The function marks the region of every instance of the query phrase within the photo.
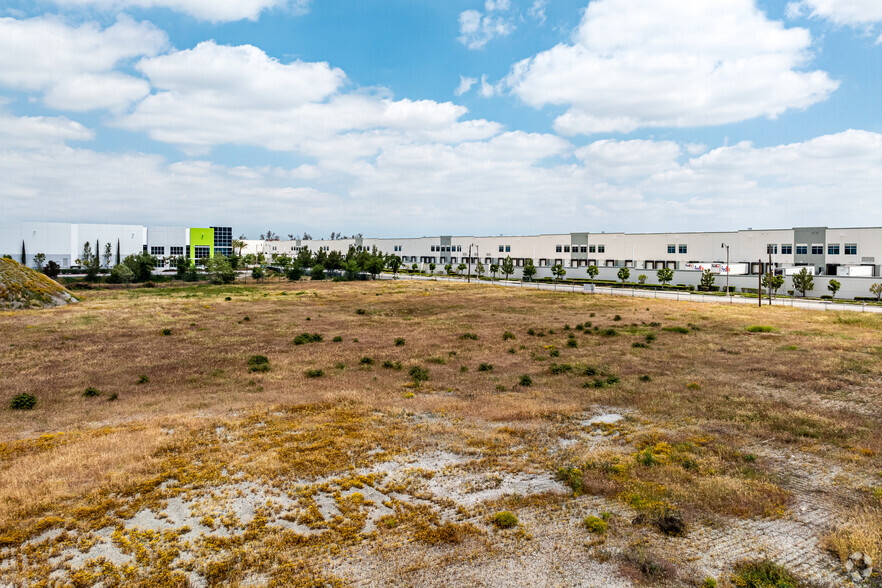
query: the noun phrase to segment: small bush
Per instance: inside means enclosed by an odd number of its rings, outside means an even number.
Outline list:
[[[644,374],[644,375],[639,376],[638,380],[642,382],[649,382],[651,381],[651,377],[648,375]]]
[[[736,586],[746,588],[797,588],[801,584],[785,569],[769,559],[743,562],[737,565],[732,580]]]
[[[168,336],[172,334],[172,330],[169,328],[165,328],[161,330],[163,336]]]
[[[427,362],[436,364],[440,365],[444,365],[448,362],[445,358],[438,356],[434,356],[436,357],[431,357],[426,360]]]
[[[246,316],[242,319],[245,321],[250,321],[250,317],[248,316]]]
[[[502,384],[497,384],[495,388],[497,392],[502,392],[506,391],[506,386]]]
[[[34,395],[26,393],[21,393],[12,397],[10,401],[10,408],[14,410],[31,410],[37,405],[37,399]]]
[[[368,357],[362,357],[360,360],[360,364],[363,365],[371,365],[375,362],[372,358]]]
[[[335,336],[332,340],[333,342],[338,343],[343,341],[343,340],[342,336]]]
[[[647,348],[650,346],[646,343],[642,342],[633,342],[632,345],[633,348]]]
[[[406,343],[404,338],[395,338],[394,343],[395,346],[404,346],[405,344]]]
[[[95,388],[91,386],[90,386],[85,389],[85,390],[82,395],[82,396],[87,397],[96,397],[101,395],[100,391]]]
[[[429,381],[429,373],[428,369],[420,366],[414,366],[409,370],[409,374],[413,382],[417,385],[424,381]]]
[[[140,375],[137,384],[144,384],[149,383],[150,379],[147,375]]]
[[[582,470],[576,467],[563,467],[558,469],[557,475],[557,479],[571,488],[576,496],[581,494],[584,486],[583,479],[583,474]]]
[[[582,372],[582,375],[587,376],[594,376],[598,374],[598,372],[597,368],[590,366],[586,366]]]
[[[267,357],[263,355],[252,355],[247,361],[249,368],[249,372],[265,372],[270,370],[270,366],[269,361]]]
[[[567,346],[573,348],[577,348],[579,344],[577,340],[573,338],[567,340]]]
[[[468,367],[464,365],[462,366],[460,366],[460,372],[464,373],[467,372],[468,372]]]
[[[584,526],[591,532],[595,534],[601,535],[606,533],[608,528],[608,523],[599,517],[595,516],[588,516],[583,521]]]
[[[575,328],[576,330],[581,331],[585,328],[584,327],[582,324],[577,324]]]
[[[618,334],[616,330],[611,328],[609,328],[599,332],[605,336],[615,336]]]
[[[717,580],[711,577],[706,577],[703,582],[702,584],[702,588],[717,588],[718,582],[717,584]]]
[[[653,333],[648,333],[645,337],[646,342],[649,343],[656,340],[657,336]]]
[[[357,315],[364,315],[366,314],[366,310],[361,308],[360,308],[355,311]]]
[[[505,331],[503,334],[503,340],[512,340],[516,339],[516,337],[513,333],[509,331]]]
[[[549,372],[553,375],[560,375],[565,374],[569,372],[573,369],[572,365],[568,364],[559,364],[553,363],[549,368]]]
[[[680,333],[681,334],[686,334],[690,332],[690,328],[679,326],[672,326],[668,327],[663,327],[662,330],[670,332]]]
[[[519,523],[517,516],[509,511],[503,511],[492,515],[492,523],[497,527],[501,529],[507,529],[515,526]]]
[[[769,326],[758,325],[748,326],[747,331],[753,333],[765,333],[774,332],[776,328]]]
[[[531,377],[528,375],[522,375],[519,381],[519,384],[524,387],[527,387],[532,386],[533,382]]]
[[[493,365],[488,363],[481,363],[478,367],[478,371],[482,372],[486,372],[494,370],[493,369]]]
[[[224,299],[227,301],[231,301],[232,299],[232,298],[228,296]]]
[[[529,328],[527,331],[527,334],[531,336],[535,336],[536,334],[535,330],[533,328]]]
[[[687,388],[691,390],[697,390],[701,389],[701,385],[697,382],[691,382],[687,384]]]
[[[478,335],[474,333],[465,333],[460,336],[461,339],[468,340],[476,340],[478,339]]]
[[[613,321],[621,321],[622,317],[618,314],[614,316]]]
[[[119,398],[118,393],[115,392],[110,394],[107,400],[110,401],[115,401]]]
[[[394,362],[387,360],[382,363],[382,367],[387,369],[402,370],[402,365],[400,361]]]
[[[555,348],[551,348],[550,350],[549,348],[549,356],[552,357],[558,357],[560,356],[560,352],[559,350]]]
[[[309,369],[304,372],[307,378],[316,378],[324,376],[324,371],[321,369]]]
[[[317,342],[321,342],[323,339],[322,335],[317,333],[301,333],[294,338],[293,343],[296,345],[300,345]]]

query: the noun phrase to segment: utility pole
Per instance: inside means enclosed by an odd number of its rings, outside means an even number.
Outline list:
[[[467,277],[467,283],[470,283],[471,271],[472,248],[474,245],[476,253],[476,257],[479,257],[479,249],[477,244],[472,243],[469,246],[468,262]]]
[[[769,264],[767,270],[768,276],[768,289],[769,305],[772,306],[772,261],[771,250],[770,248],[768,253],[769,259]]]
[[[725,248],[727,253],[726,260],[726,293],[727,297],[730,297],[730,303],[731,299],[729,291],[729,277],[730,273],[729,260],[729,245],[724,243],[720,246]]]
[[[763,274],[762,271],[762,257],[758,261],[758,291],[757,289],[758,297],[758,302],[760,308],[762,305],[762,287],[761,283]]]

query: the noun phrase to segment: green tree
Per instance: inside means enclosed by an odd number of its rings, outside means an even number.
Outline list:
[[[21,263],[22,265],[26,265],[26,251],[25,242],[23,239],[22,243],[21,258]]]
[[[242,256],[242,251],[246,245],[246,241],[239,239],[235,239],[231,241],[231,245],[235,254],[238,256]]]
[[[792,276],[792,281],[794,289],[800,292],[804,298],[807,291],[811,291],[814,287],[813,278],[813,274],[804,267],[797,273]]]
[[[557,264],[551,267],[551,271],[554,277],[558,280],[562,279],[567,273],[565,268],[561,264]]]
[[[764,289],[771,289],[775,295],[777,295],[777,291],[783,286],[784,282],[783,276],[767,273],[763,275],[761,284]]]
[[[358,263],[356,259],[351,259],[346,261],[344,267],[345,275],[348,280],[355,280],[358,276],[360,269]]]
[[[657,280],[661,283],[663,287],[669,282],[673,279],[674,273],[673,269],[669,268],[660,268],[657,272]]]
[[[119,265],[121,262],[121,255],[120,240],[118,239],[116,250],[115,265]]]
[[[326,263],[326,269],[335,270],[340,270],[344,269],[345,262],[345,258],[341,252],[335,250],[328,253]]]
[[[599,273],[599,268],[595,265],[589,265],[587,268],[587,273],[590,279],[593,281]]]
[[[217,284],[225,284],[234,282],[236,278],[236,273],[227,257],[223,255],[217,255],[213,258],[209,259],[206,265],[206,270],[212,283]]]
[[[246,266],[251,266],[255,264],[256,262],[256,255],[252,253],[248,253],[250,254],[246,254],[243,258],[243,262],[244,262]]]
[[[638,282],[640,285],[644,285],[646,281],[647,277],[648,276],[644,274],[640,274],[638,277]]]
[[[537,270],[532,259],[528,257],[525,261],[524,267],[522,271],[523,279],[530,282],[537,272]]]
[[[500,267],[500,271],[505,275],[505,279],[509,279],[507,278],[514,273],[514,262],[510,256],[506,256],[502,263]]]
[[[480,278],[482,277],[485,272],[485,268],[482,262],[479,260],[476,265],[475,270],[476,275]]]
[[[434,274],[436,267],[437,267],[435,263],[431,262],[429,264],[430,273]]]
[[[494,280],[496,275],[499,271],[500,269],[499,265],[495,263],[491,263],[490,266],[490,272]]]
[[[625,282],[630,276],[630,270],[626,267],[621,267],[616,274],[620,281],[621,279],[623,286]]]
[[[418,269],[418,265],[417,263],[413,263],[411,266],[411,273],[416,273]]]
[[[835,298],[836,293],[840,290],[841,284],[838,280],[832,279],[828,283],[827,288],[831,293],[831,298]]]
[[[299,263],[295,262],[286,270],[286,278],[290,281],[298,281],[302,278],[303,270]]]
[[[402,263],[402,261],[400,257],[396,255],[391,255],[388,260],[388,266],[392,269],[393,275],[396,275]]]
[[[710,269],[705,269],[702,273],[700,280],[700,284],[702,289],[706,291],[710,291],[714,284],[715,280],[715,276]]]
[[[83,267],[87,267],[91,263],[93,255],[91,245],[88,241],[84,243],[82,252],[81,257],[77,260],[77,264]]]
[[[252,270],[252,278],[259,281],[263,279],[265,275],[264,267],[257,265]]]
[[[449,263],[444,265],[445,272],[449,275],[452,275],[453,273],[453,268],[452,264]]]
[[[874,283],[869,287],[869,291],[876,296],[876,300],[879,301],[882,296],[882,283]]]
[[[133,280],[135,276],[133,272],[128,265],[122,263],[115,266],[111,271],[111,276],[114,282],[125,284],[127,287]]]
[[[46,265],[43,271],[45,275],[53,279],[57,278],[60,272],[60,265],[53,260],[50,260]]]
[[[283,272],[291,265],[292,261],[291,257],[284,253],[283,253],[276,256],[276,264],[282,268]]]
[[[43,267],[43,263],[45,262],[46,257],[44,253],[41,252],[34,255],[34,262],[36,263],[38,271],[42,271]]]
[[[372,250],[367,256],[364,265],[364,270],[371,274],[374,279],[382,271],[386,264],[385,260],[385,256],[374,247]]]
[[[467,269],[467,265],[464,263],[460,262],[457,266],[457,273],[461,274],[461,273]]]
[[[152,272],[158,263],[158,259],[145,251],[138,254],[133,254],[128,256],[123,260],[123,264],[127,265],[133,273],[135,281],[143,282],[150,281],[152,276]]]
[[[310,276],[311,280],[324,280],[326,276],[325,275],[325,269],[323,265],[317,263],[312,266]]]
[[[110,242],[107,242],[104,247],[103,258],[105,268],[110,268],[110,262],[113,257],[112,246]]]

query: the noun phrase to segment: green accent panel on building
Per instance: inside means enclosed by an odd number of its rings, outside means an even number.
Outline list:
[[[214,229],[210,228],[190,228],[190,255],[191,259],[197,259],[196,254],[196,246],[206,246],[210,248],[210,253],[209,257],[214,258]]]

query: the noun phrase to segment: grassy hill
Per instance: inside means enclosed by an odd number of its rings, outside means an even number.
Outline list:
[[[63,305],[76,300],[70,292],[53,280],[41,273],[20,264],[12,259],[2,258],[0,262],[0,309],[45,308]]]

